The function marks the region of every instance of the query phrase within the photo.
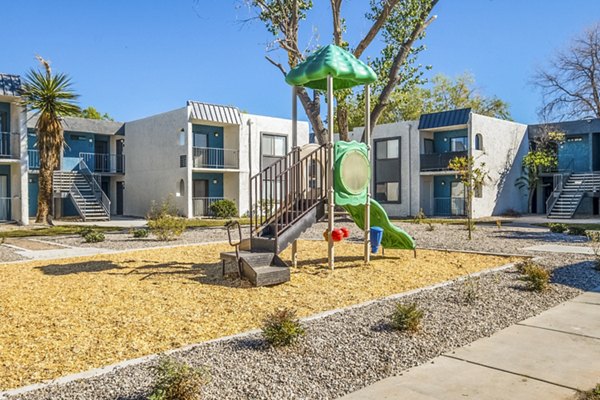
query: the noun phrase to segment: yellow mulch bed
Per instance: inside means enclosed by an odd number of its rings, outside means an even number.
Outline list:
[[[505,264],[511,258],[420,250],[415,260],[411,252],[387,250],[385,258],[375,257],[369,266],[361,265],[362,244],[343,243],[336,246],[337,269],[331,273],[326,267],[326,255],[326,242],[305,242],[299,244],[299,267],[293,270],[291,282],[270,288],[240,288],[238,281],[209,279],[220,269],[219,252],[232,250],[225,244],[216,244],[137,251],[126,253],[60,260],[50,264],[46,261],[0,265],[0,389],[12,388],[52,378],[251,329],[259,326],[264,315],[277,307],[286,306],[296,308],[300,316],[358,303],[451,279],[461,275]],[[289,258],[289,250],[282,257]]]

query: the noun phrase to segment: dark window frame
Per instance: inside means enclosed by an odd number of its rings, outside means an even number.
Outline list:
[[[285,158],[289,151],[288,144],[289,146],[288,139],[288,135],[284,134],[271,132],[261,131],[260,133],[259,154],[260,166],[260,170],[266,167],[263,162],[265,155],[263,149],[263,139],[265,136],[276,137],[280,137],[284,138],[285,142],[285,150],[283,156],[269,155],[265,156],[273,158],[278,157],[281,159]]]
[[[456,136],[454,137],[450,137],[449,140],[449,152],[457,152],[468,151],[469,146],[468,143],[468,136]],[[462,150],[457,150],[453,149],[453,142],[458,140],[460,138],[462,143],[464,140],[464,147],[466,147]]]
[[[394,137],[390,137],[378,139],[373,141],[373,159],[375,164],[372,169],[373,173],[373,198],[377,201],[383,204],[402,204],[402,152],[402,136],[396,136]],[[388,181],[379,181],[377,175],[377,161],[390,161],[392,160],[398,160],[398,180]],[[394,158],[383,158],[378,160],[377,147],[377,143],[387,141],[392,141],[394,140],[398,141],[398,157]],[[390,183],[397,183],[398,185],[397,201],[380,200],[377,195],[377,188],[378,184],[387,184]],[[387,157],[387,144],[386,146],[386,157]]]

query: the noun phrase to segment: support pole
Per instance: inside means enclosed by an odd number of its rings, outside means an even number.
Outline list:
[[[297,266],[297,240],[294,240],[292,244],[292,265],[295,269]]]
[[[298,146],[297,133],[298,133],[297,128],[297,88],[296,86],[292,86],[292,149],[294,149]]]
[[[333,77],[330,75],[327,76],[327,105],[328,137],[329,139],[328,148],[328,190],[328,264],[330,269],[334,270],[334,244],[332,234],[334,227],[334,186],[333,182],[334,176],[333,170],[334,166],[334,150],[333,119]]]
[[[370,211],[371,189],[371,183],[369,178],[369,182],[367,186],[367,192],[365,208],[364,225],[364,263],[367,264],[370,262]],[[365,142],[367,146],[367,159],[371,162],[370,141],[371,134],[370,119],[370,86],[367,84],[364,89],[365,99],[365,133],[364,131]]]

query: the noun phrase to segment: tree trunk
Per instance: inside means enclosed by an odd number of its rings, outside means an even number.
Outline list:
[[[317,140],[319,144],[325,144],[329,142],[328,131],[323,122],[320,115],[320,97],[316,91],[312,100],[305,88],[298,87],[297,94],[305,110],[310,122]]]
[[[39,186],[38,199],[38,208],[36,218],[36,223],[51,223],[51,219],[49,217],[51,213],[53,196],[52,180],[53,176],[54,166],[50,161],[46,155],[40,154]]]
[[[338,102],[336,111],[338,132],[341,141],[349,141],[349,136],[348,115],[348,111],[345,103],[342,102]]]

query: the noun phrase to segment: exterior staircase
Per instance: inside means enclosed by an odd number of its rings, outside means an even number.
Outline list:
[[[573,217],[582,200],[587,194],[591,194],[600,191],[600,173],[593,173],[572,173],[568,175],[555,176],[555,186],[551,195],[548,199],[546,208],[548,218],[565,219],[569,219]]]
[[[231,260],[235,253],[229,252],[220,254],[224,264],[238,262],[241,274],[256,286],[272,285],[289,281],[290,277],[289,267],[278,255],[297,239],[307,229],[322,218],[324,214],[327,192],[326,172],[325,165],[327,146],[310,145],[307,147],[294,149],[283,158],[270,165],[251,178],[250,185],[250,216],[250,240],[244,242],[237,260]]]
[[[75,171],[55,171],[53,177],[53,188],[55,197],[70,197],[81,218],[85,221],[105,221],[110,219],[110,201],[106,195],[101,189],[96,180],[90,173],[89,177],[82,169]]]

